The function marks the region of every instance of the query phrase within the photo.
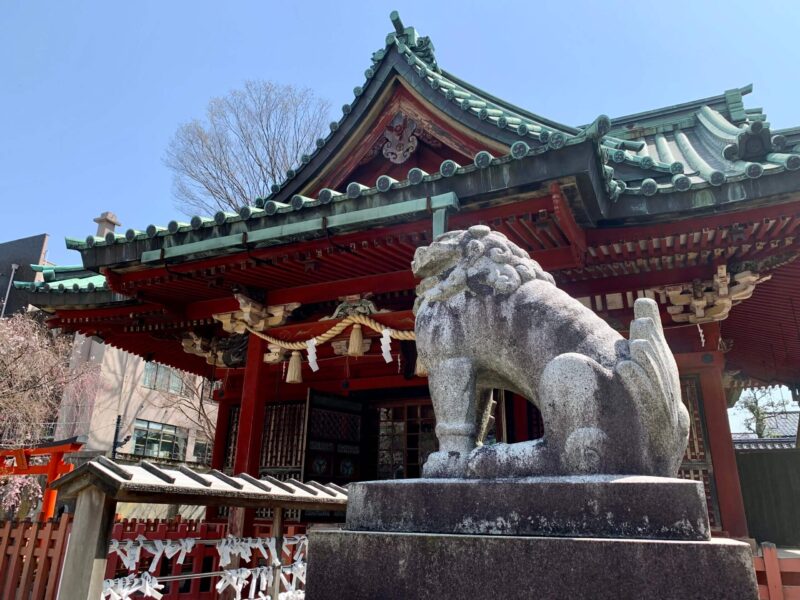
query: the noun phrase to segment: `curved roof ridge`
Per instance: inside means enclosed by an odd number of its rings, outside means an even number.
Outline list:
[[[733,121],[745,120],[746,116],[741,105],[741,97],[753,92],[753,84],[747,85],[729,90],[721,94],[656,109],[653,109],[611,118],[612,131],[628,123],[635,122],[652,118],[661,118],[672,115],[695,112],[705,105],[712,108],[719,107],[725,107],[727,112],[732,113]]]
[[[499,98],[445,70],[442,70],[442,74],[453,82],[475,94],[480,96],[510,111],[518,114],[531,120],[572,135],[578,135],[588,125],[579,128],[564,124],[547,118],[532,112],[519,106]]]

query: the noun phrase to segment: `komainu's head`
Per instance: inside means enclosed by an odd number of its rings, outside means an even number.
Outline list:
[[[511,294],[528,281],[539,279],[554,284],[552,276],[541,269],[540,265],[530,257],[528,253],[512,242],[503,234],[483,225],[475,225],[466,230],[448,232],[440,236],[430,245],[417,248],[412,265],[414,275],[423,279],[417,291],[419,297],[432,301],[445,299],[467,288],[477,292],[480,287],[485,291],[487,286],[496,294]]]

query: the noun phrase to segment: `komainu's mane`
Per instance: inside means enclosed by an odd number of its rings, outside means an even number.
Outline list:
[[[465,231],[450,232],[440,237],[430,246],[418,250],[414,262],[414,274],[423,278],[417,290],[418,300],[432,302],[445,300],[466,289],[478,286],[489,286],[497,295],[508,295],[513,293],[522,285],[535,279],[543,280],[555,285],[552,275],[545,272],[537,262],[531,258],[527,252],[512,242],[503,233],[492,231],[487,226],[477,225]],[[428,253],[435,253],[436,261],[429,261]]]

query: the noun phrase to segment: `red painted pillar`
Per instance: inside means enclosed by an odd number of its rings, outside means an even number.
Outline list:
[[[248,351],[243,384],[240,408],[238,434],[234,464],[234,473],[244,472],[257,476],[258,472],[266,402],[269,389],[268,364],[263,361],[263,356],[268,350],[267,342],[256,336],[251,334],[248,345]]]
[[[706,428],[708,437],[706,441],[711,453],[714,479],[716,485],[722,529],[729,535],[736,538],[747,538],[748,534],[745,512],[731,432],[728,419],[726,399],[722,379],[724,364],[724,354],[715,351],[678,354],[676,358],[682,375],[693,374],[699,376]]]
[[[42,504],[39,520],[43,522],[53,517],[57,498],[57,492],[49,486],[59,477],[59,469],[63,460],[63,453],[55,453],[50,455],[47,472],[47,480],[45,489],[43,493]]]
[[[268,349],[267,342],[257,336],[250,334],[240,406],[238,432],[234,462],[234,474],[245,473],[258,476],[265,411],[265,405],[269,389],[268,364],[263,361],[263,356]],[[248,531],[252,532],[255,510],[231,509],[228,521],[228,534],[236,536],[247,535]]]
[[[722,369],[706,369],[700,372],[700,381],[706,417],[706,423],[718,497],[722,526],[731,537],[744,538],[748,537],[748,532],[745,512],[735,454],[728,417],[726,398],[722,381]]]

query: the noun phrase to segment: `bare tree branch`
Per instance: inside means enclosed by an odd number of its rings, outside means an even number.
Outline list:
[[[219,210],[232,211],[270,194],[270,186],[283,180],[288,169],[297,164],[301,153],[312,149],[316,139],[323,136],[330,108],[328,102],[319,98],[310,90],[263,81],[248,81],[241,90],[232,91],[225,97],[212,99],[208,105],[205,123],[196,120],[179,127],[169,145],[163,162],[173,171],[173,190],[178,208],[187,214],[212,214]]]

